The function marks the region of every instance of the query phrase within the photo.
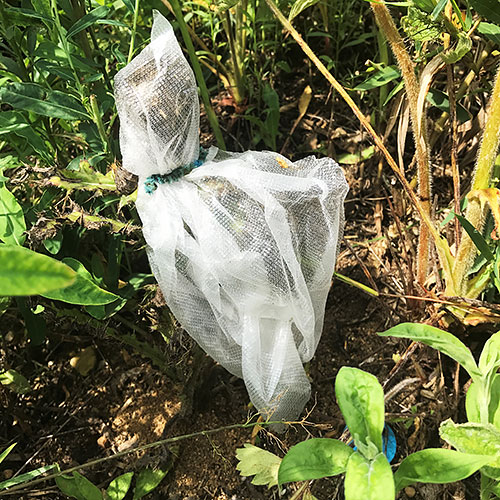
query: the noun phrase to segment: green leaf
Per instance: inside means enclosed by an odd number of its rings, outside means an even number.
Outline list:
[[[392,81],[401,77],[400,71],[394,66],[386,66],[377,72],[362,83],[353,88],[353,90],[361,91],[370,90],[374,88],[380,87]]]
[[[345,500],[395,500],[395,487],[393,475],[389,462],[383,453],[378,454],[373,460],[367,460],[359,453],[355,452],[351,456],[347,464],[347,468],[345,478]]]
[[[422,42],[434,40],[438,39],[442,33],[441,23],[432,21],[432,20],[430,15],[414,7],[409,7],[407,16],[404,16],[401,20],[401,24],[404,30],[409,37],[416,41]]]
[[[295,1],[291,8],[288,18],[289,21],[291,21],[303,11],[308,8],[316,4],[320,0],[295,0]]]
[[[382,435],[384,424],[384,399],[383,390],[376,377],[359,369],[348,367],[341,367],[335,382],[335,390],[338,404],[344,417],[346,423],[358,449],[369,459],[374,458],[377,453],[382,451]]]
[[[335,439],[321,438],[314,438],[300,443],[290,448],[279,466],[278,479],[280,484],[288,482],[309,480],[338,475],[345,472],[349,458],[354,451],[351,447]]]
[[[77,487],[79,491],[83,496],[86,500],[102,500],[103,496],[99,488],[82,475],[75,471],[73,474]]]
[[[470,38],[467,34],[459,32],[458,35],[458,41],[456,46],[452,50],[441,53],[441,57],[445,62],[449,64],[453,64],[457,62],[461,59],[471,50],[472,46],[472,42]]]
[[[11,390],[19,394],[26,394],[31,391],[31,387],[27,379],[23,375],[12,369],[0,372],[0,384],[7,386]]]
[[[64,178],[69,180],[60,179],[62,178],[58,176],[55,176],[50,179],[51,183],[56,186],[69,191],[74,189],[89,190],[93,191],[100,190],[117,191],[113,171],[109,170],[108,174],[103,174],[98,171],[91,168],[88,160],[80,160],[77,170],[64,169],[61,173]]]
[[[490,337],[485,344],[481,353],[479,361],[479,368],[485,376],[496,372],[500,366],[500,332],[497,332]]]
[[[400,465],[394,476],[396,485],[396,491],[399,491],[407,486],[417,482],[438,484],[442,484],[459,481],[468,477],[474,473],[490,461],[491,457],[480,455],[462,453],[453,450],[429,448],[412,454],[404,459]]]
[[[448,0],[439,0],[432,12],[431,15],[431,19],[432,21],[436,21],[444,9],[446,5]]]
[[[30,83],[12,83],[0,89],[0,101],[11,105],[13,108],[26,110],[37,114],[54,118],[60,118],[68,120],[84,120],[90,118],[85,109],[77,99],[70,95],[62,92],[46,89],[38,84]]]
[[[87,500],[82,494],[78,488],[76,481],[74,476],[67,476],[63,475],[55,478],[56,485],[60,488],[61,492],[70,497],[75,498],[78,500]]]
[[[6,448],[0,455],[0,463],[2,463],[12,450],[16,445],[18,443],[13,443],[13,444]]]
[[[43,466],[24,474],[19,475],[8,480],[0,482],[0,490],[3,490],[9,488],[18,484],[21,484],[30,481],[43,474],[51,470],[59,468],[57,464],[53,464],[51,465]]]
[[[0,185],[0,240],[9,245],[23,245],[25,238],[23,233],[26,231],[26,225],[23,211],[13,194],[9,191],[5,185]]]
[[[449,99],[447,95],[443,92],[437,89],[431,88],[427,94],[426,99],[428,102],[440,110],[449,113],[450,109]],[[461,104],[457,103],[456,106],[456,111],[459,122],[463,123],[469,120],[470,116],[467,111]],[[455,214],[451,211],[448,217],[452,218]]]
[[[111,303],[120,298],[120,297],[99,287],[94,281],[92,276],[80,262],[72,258],[66,258],[62,261],[73,270],[77,272],[74,282],[67,287],[49,291],[40,295],[53,300],[58,300],[72,304],[83,305],[102,305]]]
[[[129,490],[134,472],[130,472],[119,476],[112,481],[109,485],[106,491],[106,494],[109,498],[109,500],[122,500],[125,496]]]
[[[29,18],[37,19],[42,21],[49,25],[52,25],[53,20],[50,16],[46,16],[35,11],[36,10],[21,8],[11,7],[6,9],[5,8],[5,12],[11,13],[11,14],[23,16]]]
[[[441,423],[439,430],[441,438],[450,444],[460,452],[472,454],[476,455],[489,456],[490,460],[484,470],[488,476],[492,477],[500,476],[500,432],[493,425],[476,423],[455,424],[451,419],[449,419]]]
[[[52,16],[52,12],[50,2],[50,0],[31,0],[31,3],[35,11],[47,17],[51,18]]]
[[[490,400],[488,410],[488,419],[500,432],[500,374],[496,374],[492,381],[490,391]],[[480,412],[480,408],[478,400],[478,391],[479,385],[474,381],[469,387],[466,397],[466,409],[467,417],[470,422],[481,422]]]
[[[458,214],[454,214],[471,239],[476,247],[484,258],[488,261],[494,261],[494,256],[482,234],[464,217]]]
[[[481,15],[486,20],[496,24],[500,24],[500,0],[470,0],[469,5]]]
[[[143,470],[139,473],[137,478],[133,496],[133,500],[138,500],[143,497],[156,488],[169,471],[170,465],[168,468],[164,468],[152,469],[148,468]]]
[[[428,325],[417,323],[402,323],[384,332],[377,334],[381,336],[392,336],[402,338],[408,338],[415,341],[421,342],[434,348],[447,355],[459,363],[469,374],[473,379],[477,379],[481,378],[481,374],[471,352],[461,341],[451,334],[437,328]]]
[[[478,32],[484,35],[492,41],[498,45],[500,45],[500,27],[494,24],[485,22],[480,22],[477,28]]]
[[[67,286],[74,282],[77,274],[66,265],[50,257],[32,251],[23,247],[0,245],[0,296],[17,296],[36,295]]]
[[[68,39],[72,37],[91,26],[99,20],[105,18],[108,14],[110,10],[107,6],[103,5],[94,9],[74,23],[67,32],[66,37]]]
[[[242,476],[254,476],[251,482],[256,485],[267,485],[269,488],[278,484],[278,469],[280,468],[281,458],[270,452],[257,447],[248,443],[244,443],[244,448],[240,448],[236,450],[236,456],[238,460],[237,469]]]

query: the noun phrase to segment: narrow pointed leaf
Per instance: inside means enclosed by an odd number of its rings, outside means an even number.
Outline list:
[[[384,332],[377,334],[381,336],[392,336],[402,338],[408,338],[417,342],[421,342],[434,348],[447,355],[459,363],[469,374],[474,379],[480,378],[481,374],[471,352],[461,341],[451,334],[437,328],[428,325],[416,323],[402,323]]]
[[[84,120],[90,118],[85,109],[77,99],[70,95],[63,92],[46,89],[38,84],[30,83],[12,83],[0,89],[0,102],[6,103],[17,109],[21,109],[35,113],[44,116],[69,120]]]
[[[104,5],[94,9],[73,24],[65,36],[69,39],[84,30],[88,28],[98,21],[106,17],[110,11],[109,7]]]

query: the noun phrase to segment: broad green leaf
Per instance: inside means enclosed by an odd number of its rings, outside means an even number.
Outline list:
[[[152,469],[148,468],[143,470],[139,473],[137,478],[133,496],[133,500],[138,500],[143,497],[156,488],[168,472],[170,467],[164,468]]]
[[[21,109],[45,116],[70,120],[84,120],[90,118],[85,109],[77,99],[67,93],[46,89],[38,84],[30,83],[12,83],[0,89],[0,101],[8,104],[17,109]]]
[[[400,71],[394,66],[386,66],[377,72],[362,83],[353,88],[353,90],[361,91],[368,90],[379,87],[385,85],[390,82],[401,77]]]
[[[236,455],[238,462],[236,468],[242,476],[254,476],[251,482],[256,485],[267,485],[269,488],[278,484],[278,471],[281,462],[281,458],[270,452],[257,447],[246,442],[243,448],[236,449]]]
[[[488,410],[489,416],[489,422],[492,423],[500,432],[500,374],[496,374],[492,382],[490,392],[490,401]],[[474,382],[469,387],[466,397],[466,411],[469,422],[481,422],[479,403],[478,400],[478,383]]]
[[[95,485],[82,475],[75,471],[73,474],[78,489],[85,499],[86,500],[102,500],[103,496],[100,490]]]
[[[31,3],[35,11],[47,17],[51,17],[52,15],[50,0],[31,0]]]
[[[493,468],[500,469],[500,432],[491,424],[470,423],[460,424],[456,424],[449,419],[441,423],[439,430],[441,438],[450,444],[460,452],[481,455],[490,456],[490,461],[488,464],[488,469]]]
[[[377,334],[381,336],[392,336],[402,338],[408,338],[415,341],[421,342],[447,355],[459,363],[469,374],[474,379],[479,379],[481,375],[473,356],[470,350],[457,338],[453,335],[437,328],[428,325],[417,323],[402,323],[384,332]]]
[[[480,22],[477,29],[479,33],[483,34],[487,37],[492,41],[498,45],[500,45],[500,27],[494,24],[485,22]]]
[[[23,375],[12,369],[0,372],[0,384],[7,386],[11,390],[18,394],[26,394],[31,391],[31,387],[27,379]]]
[[[130,472],[121,475],[116,478],[111,482],[106,490],[106,494],[110,500],[122,500],[127,493],[130,487],[132,479],[134,472]]]
[[[50,257],[32,251],[23,247],[0,245],[0,296],[17,296],[36,295],[67,286],[74,282],[77,274],[66,265]]]
[[[432,21],[431,16],[417,8],[409,7],[407,16],[404,16],[401,20],[401,24],[404,30],[409,37],[416,41],[422,42],[435,40],[440,37],[442,30],[440,23]]]
[[[345,500],[395,500],[395,487],[393,475],[389,462],[383,453],[378,454],[373,460],[367,460],[359,453],[356,452],[351,455],[347,464],[344,487],[345,489]]]
[[[358,449],[369,459],[373,458],[377,453],[382,451],[382,435],[384,424],[384,399],[383,390],[376,377],[359,369],[348,367],[341,367],[335,382],[335,390],[338,404],[344,417],[346,423]],[[365,450],[365,447],[370,447],[371,451]]]
[[[405,458],[401,463],[394,476],[396,485],[396,491],[399,491],[409,485],[418,482],[438,484],[442,484],[459,481],[468,477],[485,465],[492,459],[488,456],[462,453],[454,450],[430,448],[412,454]]]
[[[12,450],[16,445],[18,443],[14,443],[8,447],[1,453],[0,454],[0,463],[2,463]]]
[[[80,491],[78,487],[74,476],[69,476],[61,475],[63,476],[56,477],[55,481],[61,492],[68,496],[72,498],[76,498],[78,500],[87,500]]]
[[[7,480],[0,483],[0,490],[3,490],[9,488],[18,484],[21,484],[30,481],[43,474],[59,467],[56,463],[51,465],[43,466],[27,473],[25,473]]]
[[[77,21],[71,26],[67,32],[66,37],[68,39],[72,37],[91,26],[99,20],[105,18],[108,14],[110,10],[107,6],[103,5],[94,9]]]
[[[496,372],[500,366],[500,332],[497,332],[490,337],[485,344],[481,353],[479,361],[479,368],[482,372],[485,375]]]
[[[469,5],[481,15],[485,20],[496,24],[500,24],[500,0],[470,0]]]
[[[295,1],[291,8],[288,18],[289,21],[291,21],[296,17],[303,11],[308,8],[316,4],[320,0],[295,0]]]
[[[287,482],[309,480],[338,475],[345,472],[349,458],[354,451],[351,447],[335,439],[321,438],[314,438],[297,444],[290,449],[283,459],[279,468],[278,477],[280,485]]]
[[[453,64],[457,62],[461,59],[471,50],[472,46],[472,42],[470,38],[467,34],[459,32],[458,37],[457,45],[453,49],[449,51],[445,51],[441,54],[441,58],[448,64]]]
[[[447,95],[443,92],[437,89],[431,88],[427,94],[426,99],[429,103],[441,110],[449,113],[450,109],[449,99]],[[468,121],[470,118],[470,116],[466,109],[458,102],[456,105],[456,111],[458,120],[462,123]],[[455,215],[451,210],[448,218],[452,219]]]
[[[0,240],[9,245],[22,245],[25,238],[23,234],[26,230],[26,225],[23,211],[13,194],[9,191],[5,185],[1,184],[0,187]]]
[[[62,260],[67,266],[76,272],[75,281],[67,287],[49,291],[40,295],[53,300],[58,300],[72,304],[83,305],[102,305],[111,303],[120,298],[120,297],[99,287],[94,281],[92,276],[79,261],[71,258],[66,258]]]

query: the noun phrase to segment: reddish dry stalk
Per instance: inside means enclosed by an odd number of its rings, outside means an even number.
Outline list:
[[[388,40],[399,64],[403,77],[410,110],[410,116],[415,140],[418,178],[418,195],[427,216],[432,220],[431,207],[431,178],[428,143],[425,113],[419,118],[418,105],[419,86],[416,78],[414,65],[406,49],[390,13],[384,3],[370,3],[376,19],[380,28]],[[429,231],[425,224],[421,224],[419,237],[417,257],[417,282],[422,286],[427,277],[429,254]]]

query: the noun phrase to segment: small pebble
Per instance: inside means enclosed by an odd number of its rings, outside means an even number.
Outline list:
[[[409,486],[404,489],[404,490],[406,494],[409,498],[413,498],[416,494],[416,489],[410,486]]]

